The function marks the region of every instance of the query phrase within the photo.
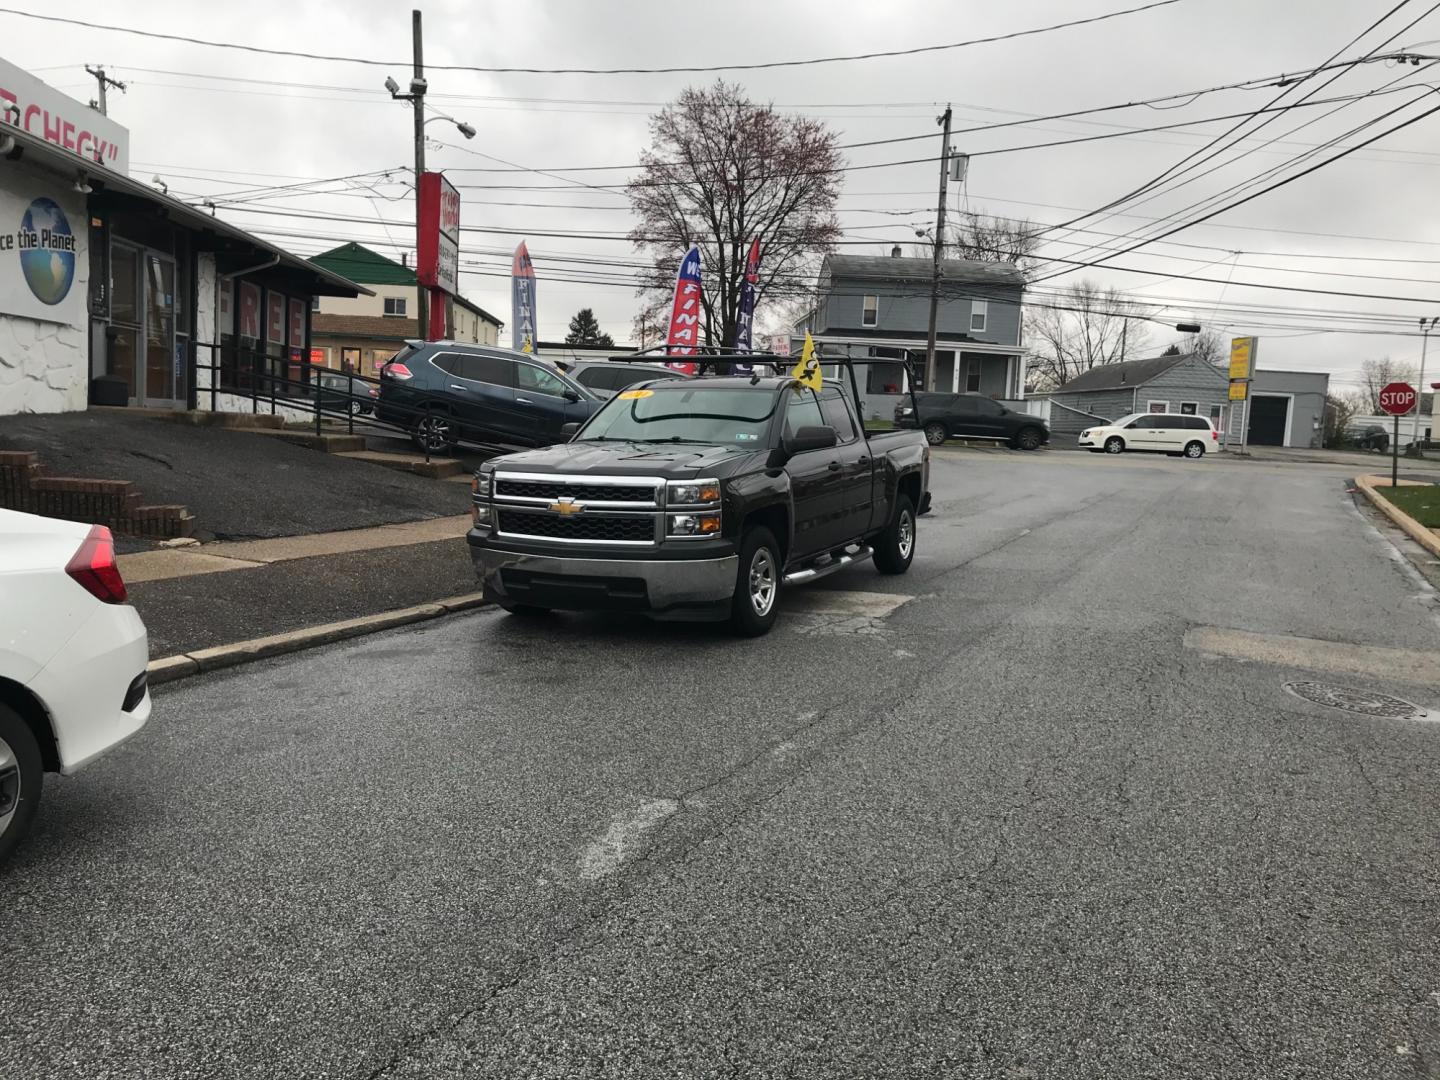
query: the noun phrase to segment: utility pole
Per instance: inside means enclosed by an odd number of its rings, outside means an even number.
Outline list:
[[[936,329],[947,198],[947,184],[950,165],[950,136],[952,112],[949,104],[937,122],[943,125],[942,151],[940,156],[939,187],[933,261],[932,282],[928,323],[925,383],[925,390],[931,392],[935,391],[936,367]]]
[[[1427,321],[1423,316],[1419,320],[1422,333],[1422,348],[1417,389],[1417,397],[1412,432],[1412,445],[1407,450],[1407,456],[1422,456],[1420,438],[1420,417],[1425,385],[1426,352],[1428,344],[1428,335],[1440,317],[1433,317]],[[1436,394],[1432,399],[1432,421],[1435,414],[1434,402]]]
[[[413,58],[413,72],[409,95],[414,111],[414,127],[417,257],[419,248],[422,225],[419,193],[422,176],[425,170],[424,97],[427,86],[424,76],[422,33],[422,12],[414,8],[412,16]],[[418,336],[423,340],[429,340],[429,303],[428,290],[417,281],[418,319]]]
[[[92,67],[86,64],[85,69],[88,74],[97,79],[98,87],[98,100],[90,103],[92,108],[96,108],[102,115],[108,115],[107,108],[107,86],[112,86],[124,93],[127,89],[127,85],[123,82],[113,79],[107,75],[103,66]]]

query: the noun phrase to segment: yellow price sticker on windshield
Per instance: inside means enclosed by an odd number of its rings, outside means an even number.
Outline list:
[[[653,390],[647,389],[634,389],[621,392],[618,396],[621,400],[630,400],[646,398],[653,395]]]

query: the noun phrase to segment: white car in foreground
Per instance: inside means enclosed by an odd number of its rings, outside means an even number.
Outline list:
[[[108,529],[0,509],[0,860],[12,850],[32,821],[41,793],[45,771],[68,775],[138,731],[150,716],[151,703],[146,682],[148,647],[146,630],[136,609],[125,604],[126,588],[115,561],[113,541]]]
[[[1083,430],[1078,437],[1078,445],[1091,451],[1118,454],[1130,451],[1166,453],[1196,459],[1202,458],[1207,451],[1219,449],[1219,434],[1206,417],[1190,414],[1158,413],[1141,413],[1128,415],[1114,422]]]

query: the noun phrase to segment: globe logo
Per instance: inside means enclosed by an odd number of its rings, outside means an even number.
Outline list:
[[[66,298],[74,280],[76,259],[76,239],[62,209],[51,199],[43,197],[34,200],[23,215],[18,241],[19,252],[23,276],[34,294],[43,304],[56,305]]]

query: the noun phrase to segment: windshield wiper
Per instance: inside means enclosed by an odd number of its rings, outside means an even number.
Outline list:
[[[649,444],[662,443],[686,443],[704,445],[717,445],[714,443],[706,440],[688,439],[677,435],[668,437],[656,438],[637,439],[632,441]]]

